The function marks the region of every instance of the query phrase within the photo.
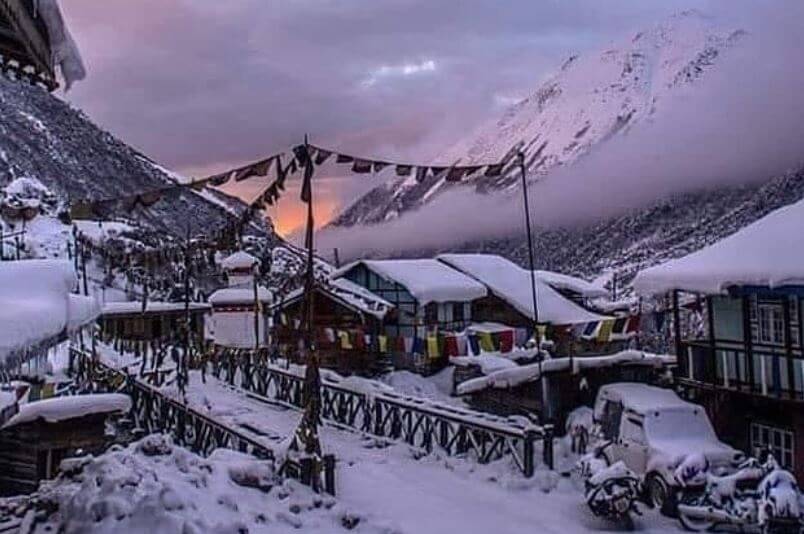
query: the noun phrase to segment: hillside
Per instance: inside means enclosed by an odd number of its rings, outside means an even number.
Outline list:
[[[37,179],[65,201],[90,200],[113,198],[163,186],[174,181],[174,177],[144,156],[95,125],[87,116],[40,88],[0,77],[0,113],[4,119],[0,123],[0,185],[25,177]],[[188,223],[193,234],[204,234],[206,229],[223,228],[246,208],[241,201],[218,192],[208,191],[200,193],[190,190],[170,192],[150,208],[137,207],[133,212],[120,206],[108,215],[133,219],[152,230],[184,237]],[[250,232],[274,238],[270,225],[260,222],[251,225]]]

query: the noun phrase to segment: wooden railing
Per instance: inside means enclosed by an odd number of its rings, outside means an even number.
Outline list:
[[[91,355],[73,349],[72,356],[76,366],[77,378],[80,383],[91,384],[93,389],[120,391],[127,393],[132,399],[131,415],[137,426],[147,433],[160,432],[171,434],[175,442],[203,456],[208,455],[217,448],[230,448],[276,464],[276,456],[270,447],[241,432],[211,418],[169,397],[157,389],[100,362],[93,362]],[[286,458],[277,470],[282,475],[297,479],[316,490],[322,489],[327,493],[335,495],[335,457],[327,454],[323,459],[324,467],[321,481],[314,473],[314,466],[311,459],[303,458],[296,460]]]
[[[542,462],[550,469],[554,468],[553,429],[552,425],[536,426],[518,426],[501,417],[389,393],[367,394],[325,382],[322,387],[321,417],[326,420],[377,436],[400,440],[429,452],[437,449],[451,456],[466,456],[482,464],[509,456],[521,472],[527,477],[534,475],[537,444],[542,443]],[[269,401],[301,409],[304,377],[268,364],[248,362],[246,358],[233,358],[223,364],[219,361],[212,373],[220,379]]]

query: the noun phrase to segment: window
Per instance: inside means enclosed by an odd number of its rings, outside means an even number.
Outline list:
[[[621,436],[623,440],[639,445],[645,445],[646,443],[645,434],[642,422],[631,417],[625,417],[622,421],[621,432]]]
[[[784,324],[782,306],[778,304],[760,304],[758,308],[758,321],[759,325],[758,332],[759,342],[766,344],[773,344],[780,345],[784,344]]]
[[[438,303],[430,303],[425,306],[425,324],[436,324],[438,321]]]
[[[452,313],[453,311],[453,322],[464,322],[464,308],[463,303],[454,303]]]
[[[603,418],[601,422],[601,429],[605,440],[616,440],[619,436],[619,428],[623,413],[623,408],[622,404],[609,401],[605,401],[603,413]]]
[[[764,452],[770,452],[779,463],[786,469],[790,470],[794,469],[794,434],[790,431],[776,427],[758,423],[751,423],[751,445],[752,453],[756,456],[760,456]]]

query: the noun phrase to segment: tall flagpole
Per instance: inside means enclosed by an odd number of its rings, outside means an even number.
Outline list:
[[[527,176],[525,161],[525,154],[520,149],[518,156],[522,180],[526,226],[528,243],[530,276],[531,280],[531,291],[533,310],[533,318],[535,337],[537,344],[537,350],[539,347],[540,339],[538,327],[539,318],[538,311],[536,276],[534,262],[534,251],[530,217]]]
[[[307,226],[306,231],[307,267],[304,296],[305,306],[305,361],[306,365],[303,400],[304,404],[304,414],[295,434],[291,447],[307,456],[310,473],[303,474],[303,478],[309,478],[316,490],[323,463],[322,451],[318,430],[320,420],[321,388],[319,365],[315,342],[314,315],[314,292],[315,288],[314,267],[314,230],[312,180],[314,169],[314,164],[310,156],[308,139],[306,134],[304,144],[293,149],[304,174],[301,195],[301,200],[307,203]]]
[[[536,275],[534,261],[534,252],[529,205],[528,186],[524,152],[520,150],[518,153],[518,157],[522,180],[525,215],[525,220],[528,240],[529,262],[533,315],[534,337],[536,344],[536,351],[540,378],[543,414],[547,420],[551,419],[552,410],[550,405],[549,384],[542,371],[541,342],[539,328],[539,320],[537,294]]]

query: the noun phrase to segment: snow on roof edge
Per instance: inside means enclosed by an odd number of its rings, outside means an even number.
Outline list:
[[[776,210],[718,242],[682,257],[640,271],[634,280],[633,287],[638,294],[645,296],[661,295],[674,290],[680,290],[713,295],[725,293],[730,287],[751,285],[775,288],[787,286],[804,286],[804,233],[800,230],[804,215],[804,199]]]

